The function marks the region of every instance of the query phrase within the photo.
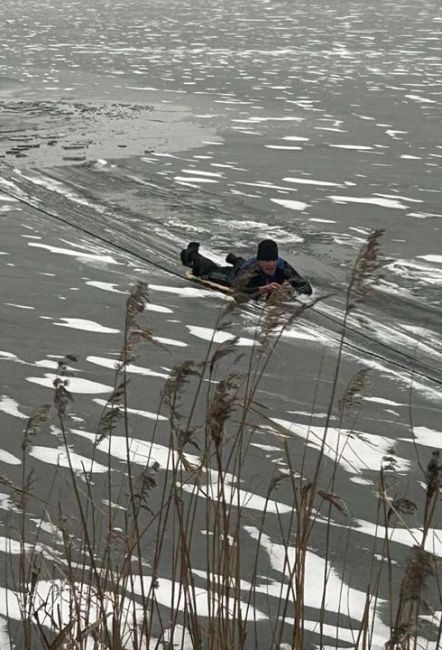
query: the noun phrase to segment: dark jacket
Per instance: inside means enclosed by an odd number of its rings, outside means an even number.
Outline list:
[[[258,266],[256,256],[245,261],[239,266],[234,269],[231,281],[232,286],[237,290],[247,294],[258,294],[258,289],[260,286],[274,282],[281,284],[288,281],[294,289],[299,293],[311,295],[312,288],[309,282],[305,279],[287,262],[282,258],[278,257],[275,273],[272,275],[265,274]]]

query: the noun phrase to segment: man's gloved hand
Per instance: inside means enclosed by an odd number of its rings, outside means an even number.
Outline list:
[[[258,290],[259,294],[262,295],[266,295],[272,292],[273,291],[278,290],[278,292],[281,288],[280,284],[276,282],[273,282],[268,284],[260,286]]]

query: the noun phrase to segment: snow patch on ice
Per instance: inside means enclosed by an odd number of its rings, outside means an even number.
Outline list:
[[[57,326],[65,327],[98,333],[118,333],[121,331],[114,328],[110,328],[102,325],[94,321],[85,319],[75,318],[68,318],[64,317],[59,319],[64,322],[53,323]]]

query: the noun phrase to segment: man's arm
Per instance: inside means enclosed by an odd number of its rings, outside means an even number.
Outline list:
[[[306,279],[301,276],[289,263],[284,260],[284,272],[285,278],[298,293],[302,294],[311,295],[312,293],[312,288],[310,282]]]
[[[235,291],[239,293],[244,294],[253,298],[257,298],[264,293],[262,286],[262,279],[260,282],[260,276],[256,267],[256,265],[252,265],[246,268],[238,268],[234,274],[232,281],[232,286]]]

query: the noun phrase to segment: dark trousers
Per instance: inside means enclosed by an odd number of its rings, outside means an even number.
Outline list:
[[[223,266],[219,265],[210,259],[201,255],[198,253],[193,260],[192,271],[193,275],[200,277],[224,286],[230,286],[235,272],[237,269],[245,260],[241,257],[232,256],[233,265]]]

